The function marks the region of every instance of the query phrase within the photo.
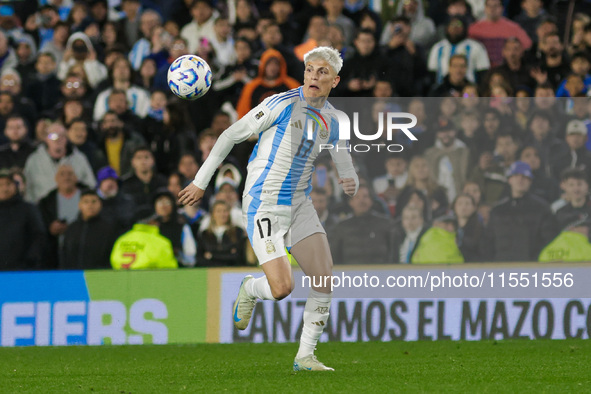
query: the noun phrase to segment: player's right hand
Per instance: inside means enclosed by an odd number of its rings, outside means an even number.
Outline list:
[[[203,197],[205,191],[197,186],[192,182],[189,185],[179,192],[178,196],[179,198],[179,203],[183,205],[193,205],[199,202]]]

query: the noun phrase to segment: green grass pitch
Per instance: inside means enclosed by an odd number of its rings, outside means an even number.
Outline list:
[[[66,347],[56,348],[0,348],[0,393],[20,393],[27,392],[50,393],[89,392],[134,393],[213,392],[363,392],[367,394],[377,392],[533,392],[591,392],[591,340],[536,341],[508,340],[504,341],[455,342],[322,343],[317,352],[320,360],[335,368],[335,372],[311,373],[292,373],[292,361],[297,348],[297,344],[222,344],[147,346]]]

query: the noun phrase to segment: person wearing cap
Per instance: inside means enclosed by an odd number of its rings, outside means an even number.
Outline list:
[[[41,264],[44,256],[45,236],[45,230],[40,213],[35,206],[24,201],[18,193],[16,184],[10,171],[6,169],[0,169],[0,223],[3,223],[0,227],[0,271],[13,270],[25,270],[42,268]]]
[[[581,169],[575,168],[562,171],[560,187],[564,190],[564,196],[565,204],[555,212],[559,228],[565,228],[567,225],[585,217],[591,217],[591,201],[589,197],[589,183],[587,179],[587,174]]]
[[[507,175],[508,183],[510,187],[510,196],[502,200],[491,210],[488,226],[483,238],[482,251],[484,261],[500,261],[513,262],[536,261],[542,248],[550,242],[556,235],[558,230],[556,220],[548,204],[540,198],[530,193],[533,175],[530,166],[522,161],[517,161],[511,165]]]
[[[586,149],[585,145],[587,142],[587,127],[584,121],[574,119],[567,123],[565,139],[569,149],[563,152],[559,155],[554,156],[552,170],[555,177],[560,176],[564,170],[572,168],[579,168],[585,170],[587,177],[587,183],[591,182],[591,153]]]
[[[106,219],[101,215],[102,203],[96,191],[88,189],[81,193],[78,208],[80,213],[78,218],[69,225],[64,235],[59,266],[60,269],[73,269],[77,270],[94,269],[106,269],[110,267],[110,253],[117,238],[120,233],[118,228],[111,221]]]
[[[591,221],[588,217],[569,224],[565,228],[553,241],[544,248],[540,254],[538,262],[588,262],[591,255],[591,244],[589,238],[591,226]]]
[[[106,166],[100,169],[97,173],[97,193],[102,201],[102,209],[101,213],[104,218],[117,224],[123,231],[127,231],[132,226],[136,208],[134,202],[133,198],[129,195],[120,191],[120,179],[115,170],[111,167]]]
[[[457,217],[452,213],[434,219],[432,227],[427,230],[420,238],[410,260],[411,264],[432,264],[436,263],[443,264],[464,263],[464,258],[456,243],[456,233],[458,226]]]
[[[96,59],[96,52],[88,36],[80,31],[70,36],[66,44],[66,49],[61,62],[59,63],[57,75],[59,79],[63,81],[66,77],[71,67],[75,65],[82,65],[87,76],[89,85],[94,89],[103,81],[107,79],[108,73],[106,66]]]

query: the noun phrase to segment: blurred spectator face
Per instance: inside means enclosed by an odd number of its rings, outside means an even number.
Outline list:
[[[546,138],[550,130],[550,123],[548,119],[541,116],[534,116],[530,126],[530,129],[533,135],[536,140],[541,141]]]
[[[65,117],[68,122],[75,118],[81,117],[83,114],[83,110],[84,110],[83,106],[81,102],[77,100],[68,100],[64,105],[64,113]]]
[[[160,196],[155,202],[155,211],[157,215],[162,217],[164,218],[168,218],[172,214],[174,207],[174,202],[168,197],[170,196]]]
[[[584,147],[587,141],[587,135],[580,134],[576,133],[569,133],[571,134],[567,134],[565,138],[567,143],[571,150],[578,150]]]
[[[193,6],[190,11],[193,18],[198,24],[202,24],[206,22],[212,15],[212,9],[207,3],[203,2],[199,2]]]
[[[170,37],[178,37],[180,33],[180,30],[178,25],[175,21],[169,20],[170,21],[166,21],[164,25],[164,29],[172,36]]]
[[[154,164],[154,160],[153,156],[151,152],[147,150],[140,150],[135,153],[132,159],[132,167],[136,173],[146,173],[152,170]]]
[[[490,217],[490,212],[492,208],[490,205],[483,205],[485,204],[478,206],[478,213],[482,219],[482,221],[485,227],[488,226],[489,221]]]
[[[70,12],[73,22],[73,24],[77,25],[81,23],[87,16],[87,12],[86,5],[81,3],[75,3],[72,8]]]
[[[174,173],[168,177],[168,181],[167,188],[176,198],[182,189],[181,179],[180,178],[178,174]]]
[[[387,173],[393,177],[401,176],[405,173],[407,165],[406,161],[402,157],[394,156],[390,156],[386,161],[385,165]]]
[[[476,130],[478,129],[480,125],[478,115],[470,113],[471,114],[463,114],[461,121],[461,127],[465,136],[471,138],[475,135]]]
[[[69,28],[66,26],[62,25],[55,27],[53,37],[53,41],[62,45],[65,45],[69,36]]]
[[[251,56],[251,50],[249,44],[243,41],[236,41],[235,46],[235,50],[237,58],[238,63],[243,63],[248,60]]]
[[[500,0],[485,0],[485,14],[487,19],[494,22],[498,20],[502,17],[504,9],[502,4]]]
[[[10,142],[19,142],[26,137],[28,131],[23,119],[21,118],[11,118],[7,120],[6,125],[4,130],[4,134]]]
[[[92,5],[90,9],[91,14],[93,18],[94,19],[98,21],[103,21],[106,19],[108,11],[105,5],[106,4],[100,3],[102,2],[97,2]]]
[[[123,131],[124,124],[118,117],[118,116],[112,113],[106,113],[103,118],[101,125],[101,131],[108,137],[114,137],[118,135]]]
[[[292,8],[290,3],[286,0],[279,1],[274,1],[272,4],[270,9],[274,16],[276,21],[281,24],[286,22],[289,18],[289,17],[292,12]]]
[[[226,203],[215,203],[212,209],[211,215],[211,219],[212,223],[216,226],[226,225],[230,224],[230,212],[229,208]]]
[[[107,178],[102,181],[99,186],[99,189],[102,195],[107,199],[112,198],[116,196],[118,192],[118,181],[112,178]]]
[[[183,155],[179,161],[178,170],[186,179],[193,180],[199,168],[198,163],[192,155]]]
[[[81,98],[85,96],[86,92],[86,86],[82,79],[76,76],[71,76],[66,78],[66,80],[62,83],[61,87],[61,91],[63,95],[67,98]]]
[[[32,49],[28,43],[24,42],[20,42],[17,46],[16,51],[17,56],[19,60],[19,63],[26,63],[31,55],[32,51]]]
[[[342,13],[344,6],[344,0],[324,0],[324,1],[323,5],[329,15],[339,15]]]
[[[574,73],[581,76],[586,76],[589,72],[591,64],[588,60],[582,57],[576,57],[571,63],[571,68]]]
[[[390,82],[386,81],[377,81],[375,86],[374,89],[374,97],[382,98],[391,97],[392,97],[393,91]],[[411,113],[412,113],[416,115],[415,113],[411,111]]]
[[[452,83],[457,84],[461,82],[465,79],[467,70],[467,63],[465,59],[459,57],[455,57],[451,59],[449,67],[449,78]]]
[[[52,123],[47,130],[47,135],[45,141],[47,145],[48,153],[53,159],[60,159],[66,155],[66,147],[67,143],[66,132],[65,128],[61,125],[56,123]]]
[[[85,43],[82,39],[77,39],[73,41],[72,46],[73,56],[77,61],[81,61],[85,60],[89,53],[88,48]]]
[[[444,130],[439,130],[437,133],[437,137],[444,147],[450,147],[454,144],[456,137],[456,130],[452,129],[442,129]]]
[[[327,35],[328,31],[328,26],[325,18],[321,16],[313,16],[310,20],[308,27],[308,31],[310,38],[311,38],[317,41],[321,39]]]
[[[94,41],[98,41],[100,38],[100,29],[99,25],[95,22],[92,22],[85,28],[84,33],[90,38]]]
[[[67,131],[67,137],[70,142],[77,146],[83,145],[86,142],[88,133],[87,134],[87,130],[86,123],[82,121],[77,121],[72,123],[69,127]]]
[[[499,127],[500,123],[500,120],[496,114],[492,113],[487,113],[484,118],[484,123],[483,121],[484,128],[487,134],[492,135],[494,134]]]
[[[424,220],[422,215],[422,211],[415,207],[411,207],[407,205],[404,209],[402,213],[402,226],[407,234],[419,230],[423,226]]]
[[[141,3],[138,1],[132,0],[134,1],[128,0],[126,1],[124,0],[121,3],[121,8],[124,13],[129,16],[131,16],[136,15],[140,8]]]
[[[328,204],[328,199],[326,194],[316,192],[316,191],[312,190],[310,194],[310,196],[312,200],[313,205],[319,216],[321,216],[327,210]]]
[[[236,14],[237,20],[242,21],[247,21],[251,19],[251,11],[250,4],[245,0],[238,0],[236,3]]]
[[[21,87],[22,87],[20,78],[15,74],[11,73],[7,73],[0,78],[1,91],[6,91],[16,96],[21,93]]]
[[[265,66],[264,74],[264,78],[268,80],[274,80],[278,78],[279,78],[281,69],[280,63],[279,59],[274,58],[269,59],[269,60]]]
[[[331,25],[328,29],[328,39],[332,44],[333,47],[339,48],[344,44],[345,38],[344,34],[341,28],[337,25]]]
[[[55,177],[55,183],[56,181],[57,189],[61,192],[70,191],[76,189],[76,184],[78,180],[73,168],[69,165],[61,165],[57,170]]]
[[[423,101],[418,99],[413,99],[410,103],[408,109],[408,111],[417,117],[417,125],[422,125],[426,117],[425,105]]]
[[[266,47],[274,47],[280,44],[282,40],[282,36],[279,27],[276,25],[269,25],[264,31],[261,38]]]
[[[224,40],[228,38],[230,36],[231,32],[231,27],[228,20],[226,19],[218,19],[215,24],[214,27],[215,34],[219,37]]]
[[[183,39],[175,39],[173,42],[170,53],[171,53],[171,57],[176,59],[177,58],[184,55],[188,54],[187,46],[186,45]]]
[[[157,72],[155,60],[151,59],[148,58],[143,61],[139,71],[142,78],[153,78]]]
[[[108,53],[105,57],[104,63],[105,65],[108,69],[112,68],[113,65],[116,60],[125,56],[122,53],[117,50],[118,51],[113,51]]]
[[[542,42],[543,43],[542,50],[547,56],[554,57],[558,56],[562,53],[563,49],[562,44],[558,35],[554,34],[550,34],[545,36]]]
[[[99,197],[95,195],[88,194],[81,197],[79,203],[78,207],[82,218],[85,221],[95,217],[100,214],[102,207],[102,203]]]
[[[412,207],[417,209],[423,212],[425,206],[424,201],[417,193],[418,192],[414,192],[411,196],[406,206],[407,207]]]
[[[418,4],[417,0],[404,0],[403,5],[403,9],[404,15],[408,17],[412,17],[416,15],[418,8]]]
[[[107,46],[111,46],[117,42],[117,31],[115,25],[111,22],[112,23],[107,23],[103,26],[102,33],[102,40]]]
[[[579,201],[587,198],[589,192],[589,188],[588,183],[583,179],[569,178],[561,182],[561,186],[564,191],[566,195],[567,201]]]
[[[457,101],[455,98],[451,97],[446,97],[441,100],[440,105],[440,113],[443,117],[447,119],[451,119],[455,115],[457,108]]]
[[[0,115],[2,116],[6,116],[13,112],[14,107],[14,104],[12,96],[8,93],[1,93],[0,91]]]
[[[520,160],[530,165],[530,166],[533,172],[539,169],[541,164],[541,160],[539,155],[537,151],[534,147],[526,147],[522,152],[520,158]]]
[[[454,211],[457,217],[465,219],[470,217],[476,210],[476,207],[471,197],[467,196],[459,196],[456,200],[454,207]]]
[[[210,129],[215,132],[219,134],[220,134],[224,131],[229,127],[231,126],[231,122],[229,116],[225,114],[217,114],[212,121],[212,123]]]
[[[544,37],[550,33],[558,32],[558,28],[553,22],[547,21],[538,26],[536,29],[536,35],[540,44],[543,41]]]
[[[17,189],[15,183],[12,178],[6,177],[1,177],[0,180],[0,201],[6,201],[10,199],[16,195],[17,191]]]
[[[509,177],[508,182],[511,188],[512,195],[517,198],[521,197],[526,194],[529,190],[531,186],[532,181],[530,178],[520,174],[517,174]]]
[[[151,108],[156,109],[163,109],[166,107],[167,101],[166,95],[161,91],[154,91],[151,96],[151,100],[150,102]]]
[[[222,185],[216,194],[216,200],[220,200],[226,202],[230,207],[235,206],[238,201],[238,195],[235,188],[231,185],[227,183]]]
[[[573,113],[576,117],[577,118],[581,119],[586,117],[587,115],[587,99],[583,98],[575,98],[571,101],[573,101]]]
[[[518,149],[518,145],[515,142],[512,137],[508,136],[499,136],[496,141],[496,151],[502,156],[505,161],[514,161],[516,153]]]
[[[360,216],[368,212],[371,208],[372,202],[369,191],[367,187],[360,187],[356,195],[350,199],[349,204],[353,211],[356,216]]]
[[[552,88],[546,87],[537,87],[535,91],[535,96],[534,102],[537,108],[543,110],[547,110],[551,108],[554,104],[556,100],[555,94]]]
[[[415,157],[411,162],[409,167],[409,171],[412,176],[415,180],[419,180],[423,181],[429,178],[429,170],[427,160],[421,157]]]
[[[447,35],[452,43],[457,43],[461,38],[465,36],[465,28],[463,22],[459,19],[454,19],[447,25],[446,29]]]
[[[447,14],[450,15],[462,15],[462,16],[467,14],[467,8],[465,2],[461,1],[453,1],[455,2],[450,2],[450,3],[447,8]]]
[[[368,56],[374,51],[375,47],[375,39],[373,35],[368,33],[360,33],[355,40],[354,44],[357,51],[361,56]]]
[[[569,92],[571,97],[575,97],[577,94],[582,93],[585,87],[582,77],[578,75],[569,75],[567,78],[566,82],[565,87],[568,91]]]
[[[127,99],[125,93],[118,93],[114,94],[111,94],[108,99],[108,108],[113,111],[120,115],[126,112],[128,109]]]
[[[523,0],[521,3],[521,8],[530,16],[538,16],[542,8],[543,3],[539,0]]]
[[[154,11],[149,10],[142,13],[140,20],[140,30],[144,37],[150,37],[150,33],[155,27],[160,25],[160,20],[158,16]]]
[[[526,113],[528,112],[531,106],[531,100],[526,91],[521,90],[516,93],[516,98],[515,102],[516,104],[517,110],[521,112]]]
[[[503,47],[502,54],[503,58],[508,62],[506,63],[512,64],[520,62],[523,56],[523,48],[521,44],[518,40],[508,40]]]
[[[477,206],[480,202],[481,198],[481,192],[480,188],[478,184],[473,182],[467,182],[464,186],[462,192],[471,196],[473,200],[476,204]]]
[[[476,86],[472,85],[466,85],[462,91],[462,99],[460,102],[462,106],[466,109],[473,109],[478,105],[479,101],[479,96],[478,91]]]
[[[129,81],[131,77],[131,70],[129,62],[124,58],[119,58],[114,62],[112,71],[113,79],[117,81]]]
[[[360,29],[368,29],[375,33],[377,26],[376,22],[370,15],[366,13],[361,19],[360,24]]]
[[[42,75],[46,75],[50,74],[54,72],[56,67],[56,64],[52,57],[47,55],[39,55],[35,66],[38,73]]]

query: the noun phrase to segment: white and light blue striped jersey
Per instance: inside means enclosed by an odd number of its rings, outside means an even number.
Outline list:
[[[488,55],[484,46],[479,41],[467,38],[454,45],[450,43],[446,38],[434,44],[429,53],[427,65],[429,71],[436,73],[436,83],[440,84],[445,76],[449,73],[449,59],[455,54],[462,54],[466,56],[467,60],[467,67],[466,78],[471,82],[475,82],[476,72],[490,69],[490,63]]]
[[[305,200],[312,188],[311,181],[314,168],[313,164],[320,151],[321,144],[330,144],[341,149],[330,151],[340,177],[353,178],[358,182],[350,155],[346,148],[347,141],[339,141],[339,130],[336,116],[326,113],[333,108],[327,101],[322,109],[313,108],[305,101],[301,87],[269,97],[224,132],[197,175],[194,183],[200,188],[205,189],[215,169],[231,149],[230,141],[234,144],[245,140],[254,134],[258,134],[258,141],[250,157],[244,193],[257,200],[279,205],[293,205]],[[313,139],[308,139],[307,126],[309,119],[314,127]]]

